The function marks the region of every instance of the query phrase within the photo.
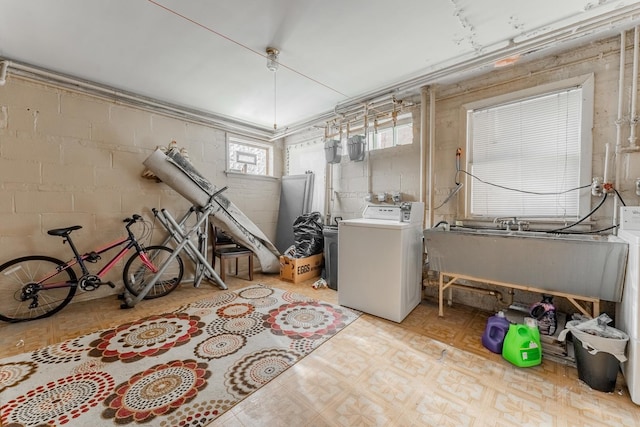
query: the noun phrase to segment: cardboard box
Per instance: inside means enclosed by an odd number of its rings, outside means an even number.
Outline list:
[[[284,256],[280,256],[280,278],[297,284],[297,283],[320,276],[323,265],[323,253],[303,258],[291,258]]]

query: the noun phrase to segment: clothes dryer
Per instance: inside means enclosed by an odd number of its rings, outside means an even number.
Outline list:
[[[640,284],[640,230],[619,230],[618,237],[626,241],[629,246],[628,258],[623,291],[622,301],[616,305],[616,328],[626,332],[629,336],[627,347],[627,361],[620,364],[633,402],[640,405],[640,296],[639,288]]]

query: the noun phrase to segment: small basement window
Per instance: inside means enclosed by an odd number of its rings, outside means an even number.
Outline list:
[[[395,126],[392,119],[388,119],[383,121],[379,121],[375,126],[369,126],[368,139],[368,145],[370,150],[382,149],[402,145],[413,144],[413,132],[412,113],[398,115]]]
[[[231,135],[227,135],[227,171],[254,175],[271,176],[273,167],[273,154],[272,145]]]

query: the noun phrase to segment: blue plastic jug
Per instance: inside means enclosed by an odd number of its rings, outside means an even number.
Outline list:
[[[504,339],[508,331],[510,323],[506,318],[503,312],[501,311],[487,319],[486,327],[481,339],[483,346],[495,353],[500,354],[502,353]]]

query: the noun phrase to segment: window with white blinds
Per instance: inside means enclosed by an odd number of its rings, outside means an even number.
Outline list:
[[[585,195],[575,189],[584,184],[585,174],[585,165],[591,162],[590,134],[586,139],[585,129],[590,129],[591,116],[585,120],[585,114],[593,114],[590,102],[585,103],[585,88],[582,85],[474,109],[467,111],[469,144],[468,173],[467,181],[470,185],[469,212],[472,217],[488,217],[511,216],[522,217],[563,218],[579,216]]]

